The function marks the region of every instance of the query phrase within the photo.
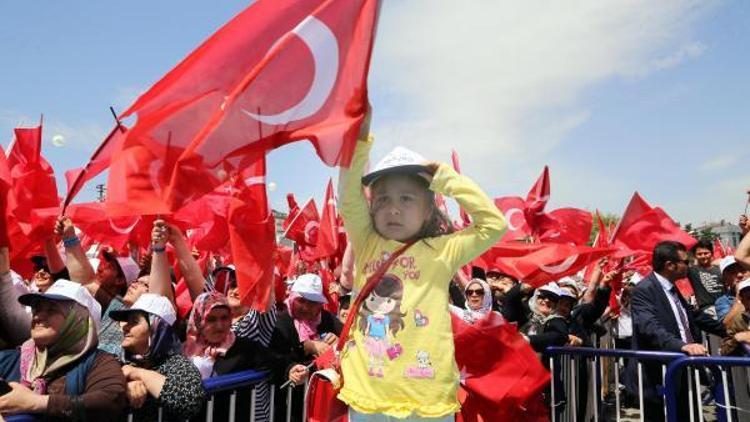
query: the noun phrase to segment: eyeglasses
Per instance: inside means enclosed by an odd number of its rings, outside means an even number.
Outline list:
[[[469,289],[467,290],[466,291],[466,295],[469,296],[475,295],[482,296],[485,294],[485,290],[483,289]]]
[[[690,261],[689,259],[685,259],[683,260],[675,260],[671,262],[674,262],[675,264],[682,263],[686,265],[689,265]]]

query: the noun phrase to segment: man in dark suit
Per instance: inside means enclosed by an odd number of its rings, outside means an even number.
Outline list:
[[[680,243],[671,241],[663,241],[656,245],[652,259],[653,272],[638,283],[634,290],[631,301],[631,309],[633,320],[633,349],[672,352],[680,352],[693,356],[707,355],[707,350],[702,346],[701,334],[696,325],[706,331],[723,337],[725,333],[723,325],[708,314],[695,311],[681,296],[674,285],[675,281],[685,277],[687,273],[689,261],[685,246]],[[661,363],[643,361],[643,379],[645,406],[645,421],[664,421],[663,398],[656,390],[656,386],[663,384]],[[684,376],[679,391],[680,403],[687,403],[687,384]],[[680,409],[680,420],[687,420],[690,407],[682,405]]]

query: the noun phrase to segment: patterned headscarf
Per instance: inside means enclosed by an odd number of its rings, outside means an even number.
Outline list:
[[[123,349],[122,361],[127,364],[133,364],[136,366],[146,368],[153,368],[169,356],[181,353],[182,347],[180,341],[171,325],[159,316],[144,312],[143,313],[149,325],[149,346],[148,351],[145,355],[133,354]]]
[[[467,298],[463,312],[462,318],[468,323],[472,324],[476,321],[485,317],[488,313],[492,311],[492,293],[489,284],[483,280],[475,278],[470,281],[466,286],[464,290],[465,295],[468,290],[472,285],[479,284],[484,291],[483,301],[481,306],[478,310],[471,309]]]
[[[206,342],[203,332],[208,315],[214,309],[218,307],[223,307],[230,309],[227,299],[222,293],[214,292],[204,292],[196,298],[188,323],[184,354],[189,357],[198,356],[208,357],[213,360],[219,356],[224,356],[229,348],[233,345],[236,337],[230,328],[226,336],[220,344],[210,344]]]
[[[295,302],[303,297],[297,292],[291,292],[285,303],[290,315],[292,316],[294,325],[298,333],[299,339],[301,342],[316,339],[318,335],[317,328],[320,324],[322,320],[322,309],[313,320],[300,319],[295,313]]]
[[[87,308],[73,301],[53,301],[61,307],[66,319],[56,338],[49,347],[42,349],[37,348],[32,338],[21,345],[20,367],[21,373],[21,382],[39,394],[46,394],[47,382],[56,375],[57,371],[78,360],[89,352],[97,347],[98,341],[96,325]]]

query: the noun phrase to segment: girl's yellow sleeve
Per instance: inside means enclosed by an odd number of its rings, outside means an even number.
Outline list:
[[[367,139],[357,141],[350,168],[340,168],[339,175],[339,193],[340,211],[344,221],[344,226],[354,249],[355,257],[367,240],[368,236],[375,233],[370,215],[361,180],[365,170],[373,140],[372,136],[368,135]]]
[[[449,235],[434,239],[442,246],[441,259],[454,269],[461,267],[477,257],[499,241],[507,226],[505,218],[497,208],[492,200],[483,192],[479,186],[467,177],[459,174],[450,166],[446,164],[441,164],[434,176],[430,187],[433,191],[455,199],[471,217],[473,223],[468,227]]]

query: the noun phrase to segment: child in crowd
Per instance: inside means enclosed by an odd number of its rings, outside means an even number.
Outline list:
[[[409,420],[452,421],[459,408],[456,394],[459,383],[459,371],[455,363],[453,337],[448,302],[449,281],[458,270],[499,240],[506,226],[504,217],[475,183],[455,172],[449,165],[425,162],[420,156],[404,148],[395,149],[369,173],[362,178],[372,142],[368,135],[369,115],[363,125],[350,168],[340,170],[341,212],[356,258],[353,296],[392,253],[408,242],[416,242],[393,262],[360,309],[341,357],[344,382],[339,398],[350,405],[350,421],[385,421],[394,418],[405,418]],[[473,225],[456,233],[450,233],[451,224],[435,205],[435,194],[453,197],[471,216]],[[370,202],[366,199],[364,187],[370,188]]]

